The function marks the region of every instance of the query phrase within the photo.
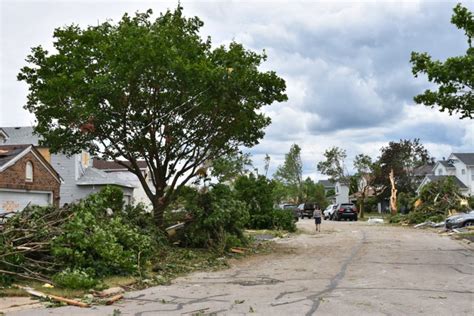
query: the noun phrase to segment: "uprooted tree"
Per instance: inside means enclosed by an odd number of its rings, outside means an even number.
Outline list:
[[[50,53],[40,46],[32,48],[32,53],[27,58],[28,65],[21,70],[17,78],[29,84],[28,102],[25,108],[35,115],[37,120],[36,132],[41,135],[51,151],[72,154],[85,150],[104,159],[113,159],[138,177],[153,206],[154,218],[158,226],[163,226],[163,213],[179,189],[195,176],[202,164],[232,152],[239,146],[253,146],[264,136],[263,130],[271,120],[258,110],[265,105],[286,100],[284,80],[271,71],[263,72],[257,69],[267,56],[247,50],[240,44],[233,42],[227,47],[223,46],[212,48],[210,38],[204,40],[198,35],[203,23],[198,17],[184,18],[182,7],[169,11],[152,20],[152,10],[132,16],[125,14],[117,24],[107,22],[82,29],[76,25],[55,29],[54,53]],[[150,170],[153,187],[149,186],[136,163],[144,158]]]

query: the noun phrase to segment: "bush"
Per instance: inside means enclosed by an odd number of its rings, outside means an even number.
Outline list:
[[[85,270],[77,269],[72,270],[68,268],[53,276],[53,281],[58,285],[66,288],[77,289],[88,289],[92,288],[98,284],[97,280],[87,272]]]
[[[196,247],[200,247],[211,248],[219,252],[237,245],[243,245],[247,243],[243,230],[248,221],[249,217],[248,211],[245,204],[235,198],[229,187],[221,184],[216,184],[207,192],[199,195],[195,205],[191,205],[189,210],[192,215],[193,220],[187,226],[184,235],[184,239],[185,245]]]
[[[273,224],[272,222],[274,229],[285,230],[292,232],[296,231],[296,224],[295,224],[293,212],[289,210],[281,210],[277,209],[272,211]]]

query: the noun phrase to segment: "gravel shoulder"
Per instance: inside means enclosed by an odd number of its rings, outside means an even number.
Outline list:
[[[214,272],[199,272],[175,280],[171,285],[155,287],[139,291],[126,293],[125,299],[112,306],[97,306],[87,309],[71,307],[26,310],[7,315],[112,315],[115,310],[120,310],[121,315],[187,315],[200,314],[244,315],[248,314],[259,315],[402,315],[424,314],[435,315],[474,315],[474,248],[461,242],[427,231],[383,225],[370,225],[364,222],[339,222],[323,221],[322,233],[315,233],[313,221],[308,219],[299,221],[298,226],[303,232],[290,238],[278,240],[274,254],[254,256],[234,263],[230,269]]]

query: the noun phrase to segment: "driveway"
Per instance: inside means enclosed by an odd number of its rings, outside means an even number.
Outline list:
[[[231,268],[223,271],[195,273],[175,280],[172,285],[155,287],[140,291],[127,293],[125,299],[112,306],[101,306],[85,309],[70,307],[23,311],[13,315],[111,315],[118,310],[124,315],[201,315],[205,314],[240,315],[250,314],[261,315],[412,315],[420,314],[433,315],[474,315],[474,250],[471,246],[428,231],[399,227],[369,225],[363,222],[339,222],[323,221],[321,233],[313,233],[313,221],[306,219],[299,222],[298,227],[306,232],[292,238],[279,240],[276,252],[270,255],[252,257],[238,262]]]

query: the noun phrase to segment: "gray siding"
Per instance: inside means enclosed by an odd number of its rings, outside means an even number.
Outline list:
[[[62,154],[52,154],[51,157],[51,164],[55,170],[59,173],[63,180],[60,191],[60,204],[70,203],[77,199],[78,193],[78,188],[76,184],[76,176],[75,167],[74,156],[68,157]]]

